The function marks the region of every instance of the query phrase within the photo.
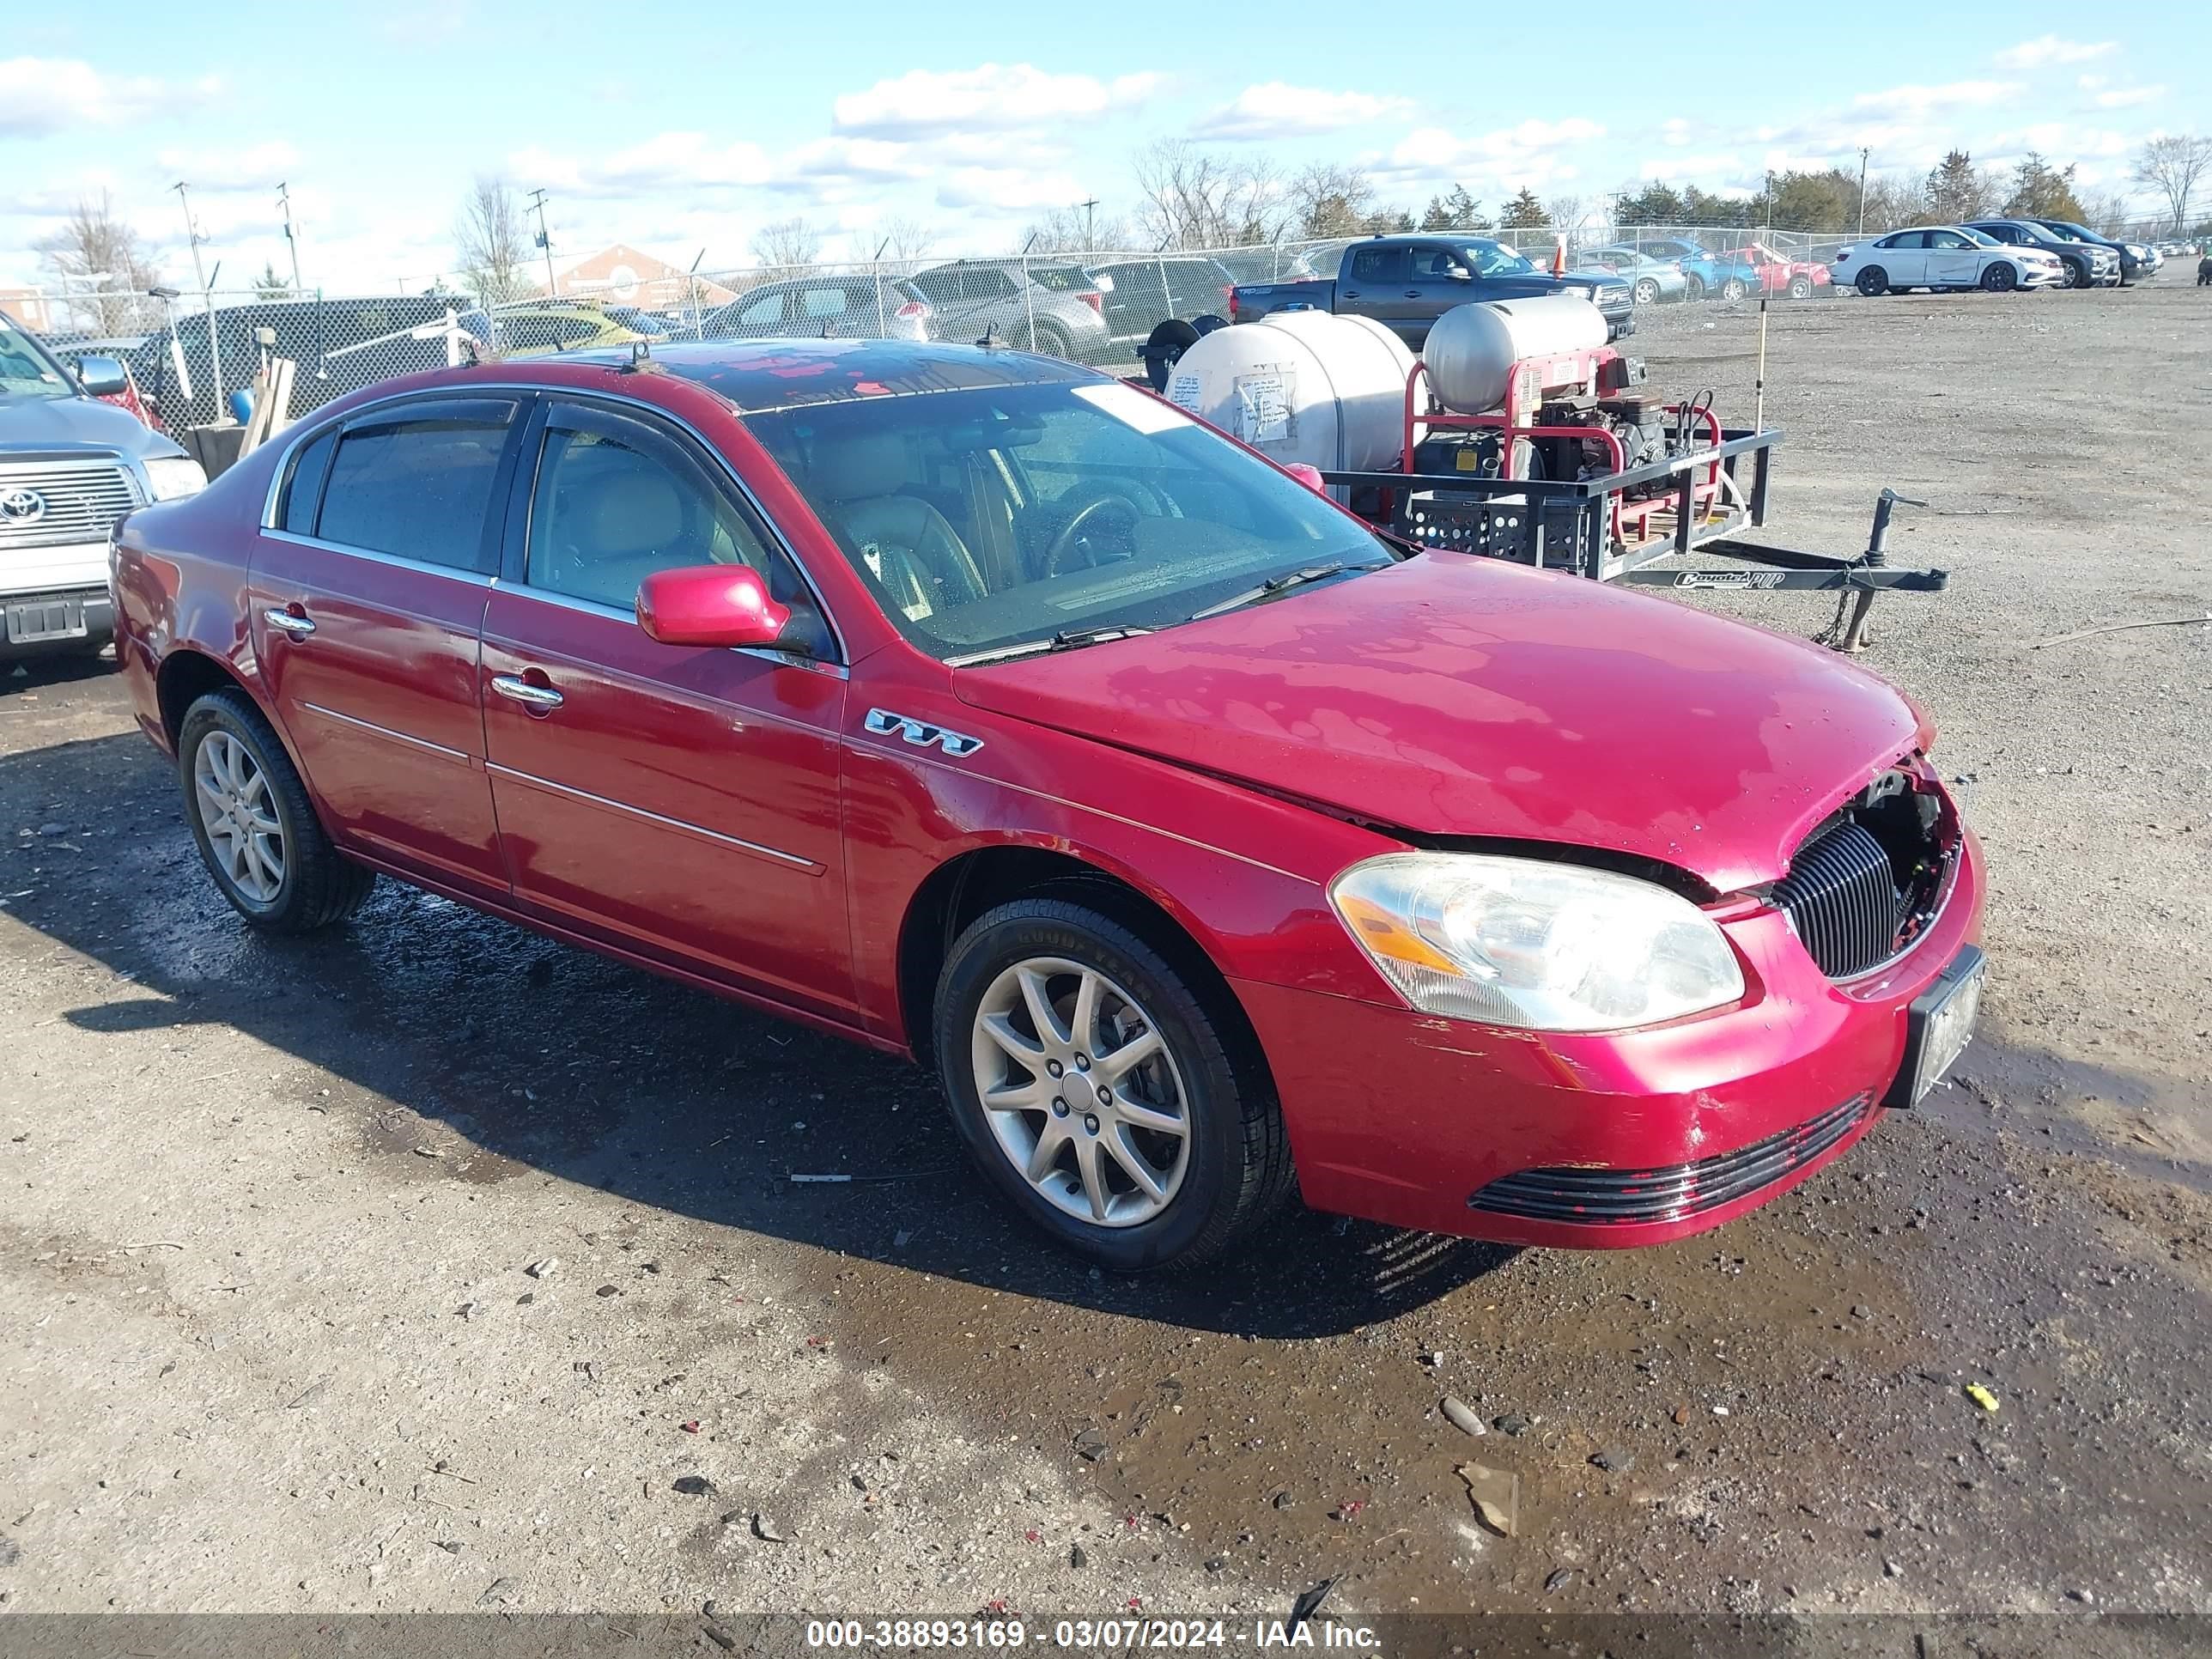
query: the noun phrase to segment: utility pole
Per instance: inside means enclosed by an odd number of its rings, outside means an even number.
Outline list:
[[[546,191],[542,188],[532,191],[530,206],[537,213],[538,224],[537,242],[544,253],[547,278],[547,299],[556,298],[554,268],[545,218]]]
[[[1858,194],[1858,234],[1863,239],[1866,228],[1866,180],[1870,149],[1863,145],[1860,150],[1862,163]]]
[[[1096,252],[1093,211],[1098,204],[1098,198],[1087,198],[1078,204],[1085,212],[1085,251]]]
[[[190,211],[187,182],[180,181],[173,187],[179,198],[187,228],[188,243],[208,321],[208,335],[214,398],[214,420],[220,423],[225,417],[218,331],[212,296],[200,253],[202,239],[196,228]]]
[[[278,198],[284,222],[284,231],[289,248],[294,277],[294,292],[296,298],[304,298],[304,285],[301,278],[298,244],[289,203],[288,185],[281,180],[278,188]]]

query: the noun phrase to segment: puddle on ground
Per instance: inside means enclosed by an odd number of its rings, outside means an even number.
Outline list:
[[[2104,1158],[2132,1173],[2212,1195],[2212,1085],[2069,1059],[1991,1036],[1978,1036],[1942,1084],[1915,1109],[1948,1127],[1999,1131],[2069,1154]]]

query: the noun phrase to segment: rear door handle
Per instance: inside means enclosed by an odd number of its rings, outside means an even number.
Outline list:
[[[565,701],[562,694],[551,687],[534,684],[516,677],[501,675],[494,677],[491,682],[493,690],[498,694],[532,709],[549,710],[557,708]]]
[[[1416,289],[1409,289],[1404,291],[1404,297],[1413,299],[1422,297],[1422,290]]]
[[[304,615],[276,608],[264,609],[264,618],[265,623],[295,639],[303,639],[317,631],[314,622]]]

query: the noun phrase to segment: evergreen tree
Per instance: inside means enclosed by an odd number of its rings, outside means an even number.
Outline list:
[[[1548,216],[1543,205],[1530,189],[1525,186],[1504,208],[1500,222],[1502,228],[1508,229],[1541,228],[1549,223]]]

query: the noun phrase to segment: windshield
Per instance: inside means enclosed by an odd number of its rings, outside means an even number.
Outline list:
[[[1322,497],[1173,407],[1121,383],[1099,380],[900,395],[750,416],[745,422],[808,501],[895,626],[931,655],[952,659],[1093,630],[1164,627],[1266,580],[1328,563],[1378,568],[1394,558],[1384,544]]]
[[[3,313],[0,313],[0,401],[30,401],[73,398],[75,390],[57,363],[35,340]]]
[[[1537,269],[1532,263],[1516,251],[1493,241],[1474,240],[1458,245],[1462,252],[1477,275],[1483,276],[1528,274]]]

